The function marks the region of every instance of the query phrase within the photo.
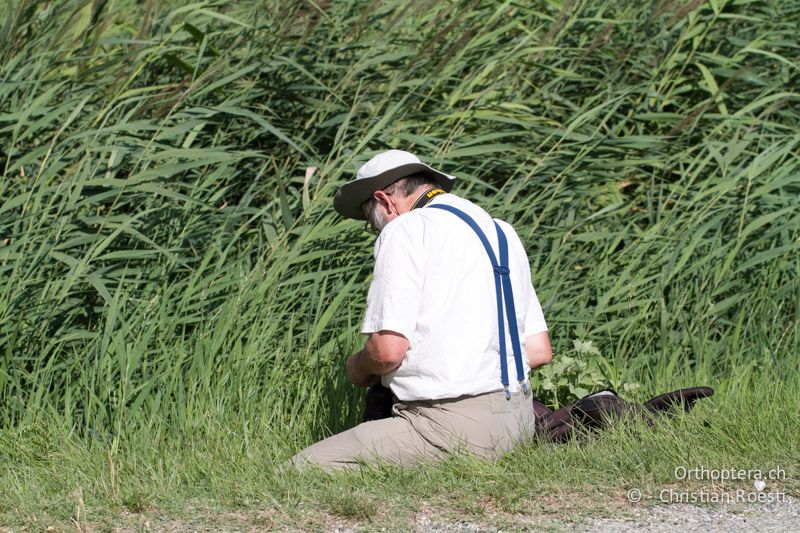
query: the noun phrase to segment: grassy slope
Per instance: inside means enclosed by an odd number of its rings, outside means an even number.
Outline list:
[[[140,6],[122,0],[99,9],[79,2],[15,4],[0,35],[0,154],[2,161],[0,232],[0,523],[73,517],[79,490],[90,514],[175,505],[194,497],[227,507],[279,505],[283,519],[319,505],[345,515],[374,516],[385,500],[438,501],[479,511],[484,502],[512,511],[545,492],[667,483],[676,463],[786,468],[797,478],[798,449],[790,430],[797,427],[800,217],[795,206],[798,192],[798,11],[793,2],[656,3],[640,7],[591,2],[450,6],[337,3],[319,8],[280,2],[264,8],[207,4],[182,9],[178,3]],[[584,446],[525,448],[498,465],[456,462],[411,473],[386,471],[329,482],[314,476],[299,481],[271,475],[271,466],[305,443],[356,421],[359,395],[341,378],[342,357],[354,349],[369,269],[369,240],[359,226],[334,217],[329,200],[364,152],[391,146],[411,148],[460,177],[459,191],[515,225],[527,246],[558,354],[568,352],[575,337],[591,339],[611,364],[613,382],[640,382],[639,396],[699,382],[717,387],[719,396],[704,409],[713,426],[697,427],[702,415],[642,435],[621,432]]]

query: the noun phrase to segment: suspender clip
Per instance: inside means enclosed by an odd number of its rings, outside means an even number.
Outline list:
[[[504,386],[504,391],[506,400],[509,401],[510,401],[511,397],[511,392],[508,386]]]

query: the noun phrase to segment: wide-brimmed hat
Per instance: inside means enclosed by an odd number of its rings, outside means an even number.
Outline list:
[[[443,189],[448,193],[452,188],[455,177],[443,173],[421,162],[419,158],[413,154],[405,151],[393,149],[377,154],[359,168],[355,179],[342,186],[336,193],[334,199],[334,207],[338,213],[347,218],[359,220],[366,220],[360,206],[377,190],[381,189],[402,178],[412,174],[423,174],[431,178]]]

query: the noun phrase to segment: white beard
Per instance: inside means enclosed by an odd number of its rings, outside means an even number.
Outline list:
[[[368,212],[368,220],[370,225],[376,232],[380,233],[387,223],[386,219],[380,211],[380,206],[376,205]]]

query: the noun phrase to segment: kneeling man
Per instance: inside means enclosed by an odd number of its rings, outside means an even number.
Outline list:
[[[382,382],[397,399],[390,418],[366,422],[306,448],[291,460],[296,467],[313,464],[329,470],[356,466],[362,462],[385,461],[403,465],[442,458],[448,454],[465,451],[489,458],[499,457],[533,432],[534,416],[527,374],[532,369],[550,362],[552,356],[546,323],[531,281],[529,262],[519,238],[510,224],[494,219],[480,207],[449,192],[455,178],[423,164],[415,155],[396,149],[378,154],[360,168],[355,179],[341,187],[334,199],[334,208],[345,217],[367,221],[379,235],[374,248],[375,264],[362,331],[368,337],[363,349],[349,357],[346,367],[347,377],[355,386],[366,387]]]

